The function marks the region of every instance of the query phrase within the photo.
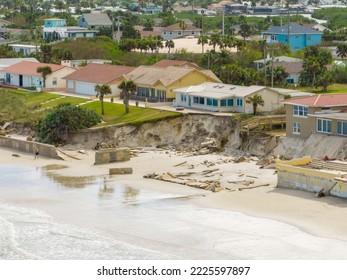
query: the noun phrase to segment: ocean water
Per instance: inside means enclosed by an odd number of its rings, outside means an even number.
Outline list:
[[[25,168],[0,166],[0,259],[92,259],[234,259],[347,259],[347,242],[341,240],[322,238],[308,234],[293,226],[276,221],[248,216],[237,212],[203,208],[194,205],[186,195],[156,192],[131,186],[131,184],[120,185],[116,180],[109,177],[67,178],[56,175],[53,171],[47,171],[40,168]]]

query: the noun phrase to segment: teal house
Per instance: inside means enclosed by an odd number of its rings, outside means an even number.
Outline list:
[[[51,18],[49,19],[45,19],[44,22],[44,27],[59,27],[66,26],[66,19],[55,18]]]
[[[312,28],[304,26],[294,23],[290,23],[289,25],[277,26],[272,26],[266,31],[262,33],[263,38],[267,44],[282,43],[285,45],[289,45],[292,51],[300,50],[308,46],[316,45],[320,45],[322,41],[322,32],[316,30]]]

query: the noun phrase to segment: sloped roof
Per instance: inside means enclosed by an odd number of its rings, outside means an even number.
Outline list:
[[[181,92],[188,94],[192,96],[199,96],[219,98],[238,97],[242,98],[266,88],[267,87],[261,86],[243,86],[227,84],[206,82],[201,84],[197,86],[193,86],[177,89],[173,92]]]
[[[182,26],[181,28],[179,23],[175,24],[162,28],[164,29],[162,30],[169,31],[182,31]],[[184,30],[187,31],[201,31],[201,29],[191,25],[186,25]]]
[[[96,64],[92,63],[80,68],[75,72],[63,77],[63,79],[81,81],[100,84],[107,84],[119,78],[123,75],[135,69],[134,67],[123,66],[104,64]]]
[[[293,98],[285,100],[282,102],[283,104],[298,105],[306,106],[311,107],[330,107],[343,106],[347,106],[347,94],[319,94],[321,95],[308,96],[310,97]]]
[[[42,73],[37,73],[37,68],[41,67],[45,67],[47,66],[51,68],[52,72],[52,73],[64,68],[68,67],[66,66],[51,64],[43,63],[27,61],[23,61],[18,63],[17,63],[3,69],[3,72],[14,74],[17,74],[31,76],[42,76]]]
[[[312,28],[304,26],[294,23],[290,23],[290,34],[321,34],[323,33]],[[288,34],[288,24],[281,26],[272,26],[266,31],[261,33],[272,34]]]
[[[277,56],[275,57],[274,58],[274,62],[301,62],[304,60],[297,58],[285,56]],[[260,60],[255,60],[254,63],[264,63],[264,59],[258,59]],[[273,58],[269,57],[265,59],[266,62],[271,61],[273,60],[271,59]]]
[[[292,74],[297,74],[303,71],[303,63],[301,62],[274,62],[273,65],[274,68],[281,66],[283,66],[285,69],[287,73]]]
[[[106,13],[88,13],[82,15],[85,19],[85,21],[89,24],[87,25],[95,26],[102,25],[109,26],[107,25],[112,25],[112,22],[109,17]]]
[[[35,58],[31,57],[28,57],[24,58],[4,58],[0,59],[0,70],[7,67],[18,63],[23,61],[38,62],[36,63],[40,62]]]
[[[206,70],[205,71],[196,69],[194,68],[170,66],[171,67],[164,68],[152,66],[140,66],[135,69],[129,73],[124,75],[125,79],[131,80],[138,84],[150,85],[154,85],[158,82],[161,82],[164,86],[168,86],[174,82],[190,73],[195,71],[199,72],[204,75],[214,79],[219,80],[213,73],[212,71]]]
[[[178,60],[162,59],[162,60],[154,64],[153,65],[153,66],[167,68],[165,67],[174,66],[181,66],[179,67],[186,66],[194,68],[199,69],[201,68],[196,64],[188,61]]]

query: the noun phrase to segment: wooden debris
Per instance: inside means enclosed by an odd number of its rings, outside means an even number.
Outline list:
[[[240,191],[247,189],[254,189],[255,188],[268,186],[271,184],[266,183],[268,184],[263,184],[252,186],[240,188],[237,189]]]
[[[186,161],[179,163],[173,166],[176,167],[177,167],[187,163],[187,161]]]

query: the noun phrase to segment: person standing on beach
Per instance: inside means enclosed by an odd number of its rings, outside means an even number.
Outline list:
[[[39,150],[37,146],[35,148],[35,155],[34,159],[38,159],[39,154]]]

